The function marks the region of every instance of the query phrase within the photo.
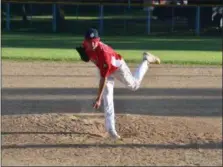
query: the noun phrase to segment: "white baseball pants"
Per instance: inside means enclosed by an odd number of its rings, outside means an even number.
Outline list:
[[[135,71],[133,76],[129,68],[125,62],[126,61],[122,60],[119,69],[110,76],[109,76],[107,81],[105,87],[103,94],[104,113],[105,115],[105,125],[107,132],[111,131],[114,133],[118,133],[116,132],[115,123],[115,117],[113,96],[114,84],[114,80],[115,78],[125,85],[128,89],[135,91],[136,90],[140,87],[141,82],[144,76],[148,69],[148,64],[147,60],[143,61],[138,67]]]

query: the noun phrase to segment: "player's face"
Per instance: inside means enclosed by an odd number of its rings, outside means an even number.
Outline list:
[[[96,41],[87,41],[87,49],[91,50],[95,50],[98,44],[98,42]]]
[[[98,44],[98,42],[94,41],[96,42],[92,42],[91,45],[93,50],[95,50]]]

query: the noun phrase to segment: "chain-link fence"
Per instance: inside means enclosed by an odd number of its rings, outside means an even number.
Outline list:
[[[67,4],[63,5],[49,4],[30,4],[2,3],[2,31],[15,31],[38,32],[64,32],[76,34],[83,34],[87,28],[92,27],[99,29],[100,33],[104,35],[137,35],[160,34],[171,34],[175,35],[180,34],[194,34],[201,35],[206,33],[217,34],[221,34],[222,24],[222,11],[223,7],[217,6],[163,6],[151,7],[119,5],[93,5]]]

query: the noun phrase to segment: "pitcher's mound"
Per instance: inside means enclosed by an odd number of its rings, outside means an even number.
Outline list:
[[[10,144],[17,143],[31,142],[38,143],[92,143],[105,142],[104,138],[107,136],[104,124],[104,115],[83,115],[61,114],[44,114],[42,115],[31,115],[9,116],[4,116],[2,120],[2,128],[3,134],[5,133],[7,140]],[[172,143],[177,144],[199,143],[198,144],[213,142],[217,143],[221,141],[221,122],[213,124],[213,120],[206,118],[183,118],[179,119],[178,117],[165,117],[142,115],[116,115],[116,127],[117,131],[120,135],[125,143],[146,143],[155,144],[159,143],[168,144]]]

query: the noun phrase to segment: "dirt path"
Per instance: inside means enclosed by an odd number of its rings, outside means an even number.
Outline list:
[[[117,82],[115,87],[115,102],[117,122],[117,130],[124,139],[115,142],[105,136],[103,112],[93,110],[91,105],[97,91],[97,81],[95,68],[86,64],[58,63],[27,63],[2,61],[2,165],[128,165],[204,165],[209,166],[222,165],[222,73],[221,67],[193,66],[152,65],[140,88],[137,92],[132,92],[124,88],[124,86]],[[135,66],[131,66],[132,71]]]

